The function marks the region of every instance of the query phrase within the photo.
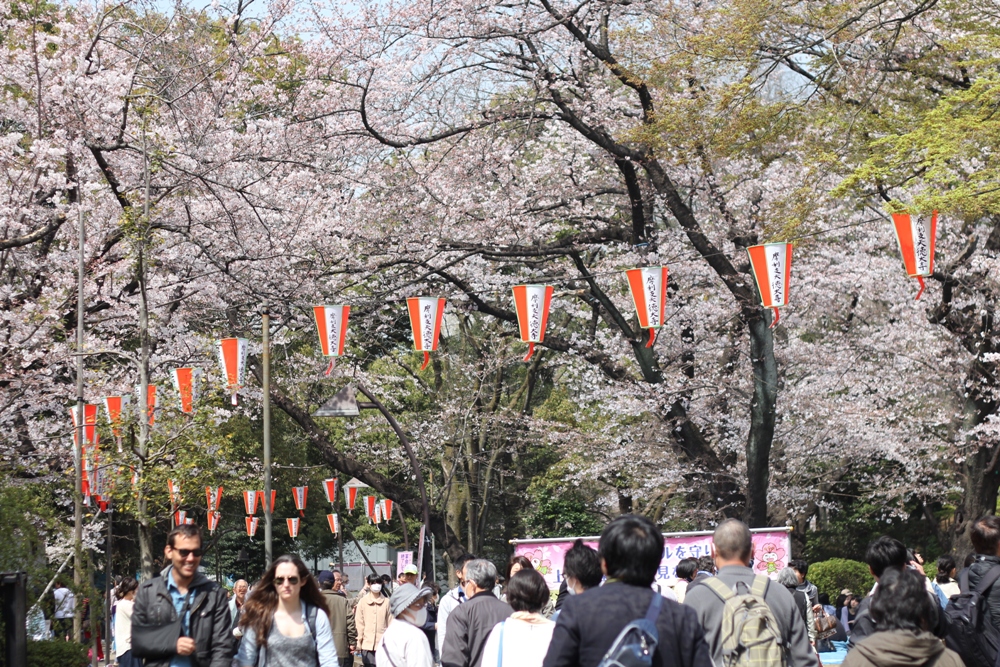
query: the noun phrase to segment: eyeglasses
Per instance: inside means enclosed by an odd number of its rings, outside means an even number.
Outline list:
[[[176,549],[175,551],[180,555],[181,559],[186,559],[190,556],[194,556],[194,558],[201,558],[203,554],[203,550],[199,548],[197,549]]]
[[[285,577],[274,577],[274,583],[276,587],[282,586],[287,581],[290,586],[298,585],[300,581],[299,577],[295,576],[285,578]]]
[[[418,610],[426,607],[428,602],[427,598],[420,598],[409,605],[410,609]]]

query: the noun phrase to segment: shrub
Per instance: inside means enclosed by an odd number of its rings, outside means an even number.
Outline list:
[[[808,571],[808,579],[817,586],[819,591],[827,593],[832,601],[836,599],[842,589],[846,588],[851,590],[857,596],[865,596],[874,584],[874,578],[871,574],[867,564],[857,561],[838,558],[825,561],[811,564]]]
[[[27,667],[52,667],[57,665],[68,667],[84,667],[89,664],[87,659],[88,647],[79,643],[54,640],[47,640],[43,641],[28,641],[27,646]]]
[[[936,579],[937,573],[937,561],[931,562],[925,562],[923,566],[925,573],[932,581]]]

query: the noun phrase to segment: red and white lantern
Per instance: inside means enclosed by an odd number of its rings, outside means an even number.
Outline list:
[[[288,528],[289,536],[294,539],[297,538],[299,532],[300,524],[300,518],[289,518],[285,520]]]
[[[243,497],[246,510],[246,514],[251,515],[255,514],[259,505],[262,500],[262,493],[254,490],[247,490],[243,492]]]
[[[372,517],[373,523],[377,525],[381,523],[382,519],[382,506],[380,502],[375,502],[374,514]]]
[[[426,369],[430,360],[430,352],[437,350],[442,320],[445,307],[445,299],[428,297],[412,297],[407,299],[408,310],[415,350],[424,354],[424,361],[420,370]]]
[[[172,479],[168,479],[167,482],[169,496],[173,505],[178,505],[181,500],[181,491],[179,483]]]
[[[348,486],[344,488],[347,508],[349,512],[352,512],[356,505],[358,491],[358,487],[352,486]]]
[[[915,220],[910,214],[896,213],[892,215],[896,236],[907,274],[917,279],[920,287],[915,299],[919,300],[925,289],[924,278],[933,274],[936,239],[937,217],[937,211],[934,211],[929,219],[921,220]]]
[[[187,523],[187,512],[183,510],[178,510],[174,512],[174,520],[175,526],[183,525],[183,524]]]
[[[99,437],[97,430],[97,418],[98,406],[95,404],[83,404],[83,447],[92,446],[96,447],[98,445]],[[72,420],[74,428],[73,433],[74,443],[78,443],[80,426],[79,413],[80,415],[79,405],[74,405],[70,410]]]
[[[649,330],[649,338],[646,347],[652,347],[655,341],[656,331],[663,325],[668,275],[668,268],[664,266],[632,269],[625,272],[636,309],[640,327]]]
[[[202,370],[198,368],[185,367],[173,369],[172,374],[173,385],[179,395],[181,403],[181,411],[186,414],[193,414],[194,410],[194,404],[198,398],[198,383],[203,374]]]
[[[334,478],[332,479],[325,479],[323,482],[325,492],[328,502],[332,505],[336,505],[337,496],[338,480]]]
[[[207,509],[209,513],[219,510],[224,487],[220,486],[214,489],[209,486],[205,487],[207,505]]]
[[[155,411],[158,404],[157,392],[155,384],[149,384],[147,387],[147,410],[148,422],[150,426],[154,425],[155,419]],[[141,403],[141,387],[137,386],[136,389],[136,395],[139,400],[137,401]]]
[[[774,328],[778,323],[780,316],[779,308],[787,305],[788,301],[791,267],[792,243],[771,243],[748,247],[747,250],[755,280],[761,297],[761,302],[764,307],[773,309],[775,315],[769,328]]]
[[[380,501],[383,519],[388,522],[390,520],[394,504],[395,503],[391,500],[387,498]]]
[[[293,497],[296,509],[300,512],[300,516],[304,518],[304,510],[306,506],[308,487],[306,486],[301,486],[299,487],[293,487]]]
[[[231,395],[231,401],[234,406],[238,404],[237,393],[242,386],[246,368],[246,361],[248,353],[248,340],[241,338],[228,338],[220,340],[219,349],[219,357],[223,375],[226,381],[227,389]]]
[[[99,507],[100,512],[107,513],[109,512],[109,501],[102,499],[97,501],[98,509]]]
[[[214,534],[214,532],[218,526],[222,514],[218,511],[210,511],[207,515],[207,521],[208,527],[210,534]]]
[[[549,285],[519,285],[512,288],[521,341],[528,343],[528,352],[523,361],[529,361],[534,352],[535,344],[543,342],[553,293],[553,287]]]
[[[265,513],[273,513],[276,499],[276,490],[271,491],[270,505],[268,505],[264,490],[259,490],[258,493],[262,499],[263,504]]]
[[[108,396],[103,399],[107,417],[117,444],[118,452],[122,453],[122,436],[123,412],[127,409],[131,397],[127,395],[122,396]]]
[[[374,522],[374,518],[376,509],[377,500],[375,496],[364,496],[364,506],[367,517]]]
[[[324,305],[322,306],[314,306],[314,314],[318,331],[322,354],[331,358],[324,375],[329,375],[333,369],[336,358],[344,354],[350,306],[344,305]]]
[[[328,524],[332,533],[335,534],[339,533],[339,519],[338,514],[334,513],[327,515]]]
[[[248,535],[252,540],[257,530],[259,522],[259,518],[254,516],[246,516],[245,519],[246,530]]]

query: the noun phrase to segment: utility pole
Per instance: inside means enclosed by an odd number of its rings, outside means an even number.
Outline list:
[[[263,376],[263,449],[264,483],[265,541],[265,553],[266,567],[270,567],[272,561],[273,511],[271,500],[271,460],[270,405],[270,360],[269,337],[269,312],[267,304],[264,304],[262,311],[262,336],[263,350],[262,354]]]
[[[77,336],[76,346],[77,360],[77,429],[75,445],[74,539],[74,595],[80,595],[83,579],[83,550],[82,543],[83,521],[83,500],[82,485],[83,463],[83,445],[85,433],[85,418],[83,377],[84,365],[83,349],[84,345],[84,316],[85,237],[84,216],[82,209],[82,201],[78,200],[78,219],[79,223],[78,238],[79,251],[78,258]],[[75,608],[73,625],[74,641],[78,641],[81,636],[82,624],[82,608],[78,603]]]

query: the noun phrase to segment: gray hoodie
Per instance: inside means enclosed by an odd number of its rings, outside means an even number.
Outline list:
[[[917,632],[902,630],[878,631],[858,643],[854,649],[849,652],[843,663],[843,667],[931,667],[963,667],[962,661],[958,654],[945,647],[942,641],[929,632]]]

